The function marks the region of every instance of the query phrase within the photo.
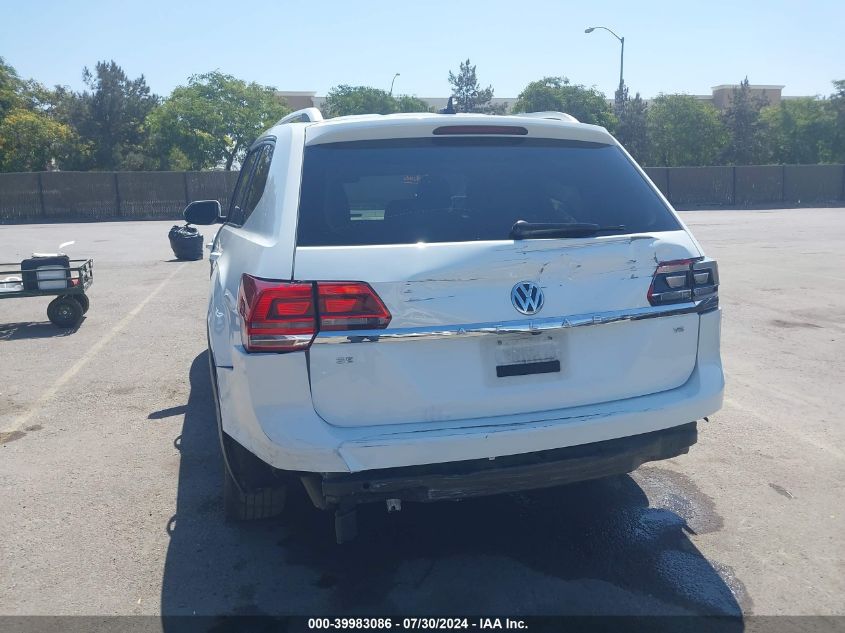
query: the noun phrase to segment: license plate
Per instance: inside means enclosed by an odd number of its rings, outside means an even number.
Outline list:
[[[554,338],[547,335],[530,335],[526,337],[510,338],[501,338],[496,341],[495,350],[496,366],[518,365],[536,363],[549,363],[555,361],[560,361],[559,344]]]

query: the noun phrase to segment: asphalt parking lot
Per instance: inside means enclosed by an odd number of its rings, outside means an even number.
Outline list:
[[[631,475],[540,492],[405,508],[389,517],[382,506],[370,506],[360,517],[361,537],[343,549],[334,545],[332,519],[295,497],[285,518],[251,525],[224,524],[220,496],[221,472],[205,354],[204,317],[208,262],[172,262],[165,222],[1,226],[0,261],[14,261],[73,239],[70,255],[95,257],[90,313],[75,333],[61,332],[46,321],[46,299],[0,301],[0,614],[348,614],[449,613],[482,614],[588,613],[845,614],[845,208],[765,211],[694,211],[681,214],[705,248],[720,263],[726,396],[724,409],[700,427],[699,442],[688,455],[643,467]]]

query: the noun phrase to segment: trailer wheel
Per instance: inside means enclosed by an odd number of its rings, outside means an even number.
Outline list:
[[[86,314],[89,309],[90,305],[90,301],[86,294],[81,294],[67,295],[79,303],[82,308],[82,315]]]
[[[63,328],[71,328],[76,326],[81,322],[83,314],[83,309],[81,303],[67,296],[60,296],[49,303],[47,310],[47,315],[49,320],[58,327]]]

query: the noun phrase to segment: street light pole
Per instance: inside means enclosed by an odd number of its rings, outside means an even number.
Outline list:
[[[621,46],[620,61],[620,79],[619,86],[620,94],[623,89],[624,85],[623,73],[624,63],[624,47],[625,41],[623,36],[620,39]]]
[[[621,44],[620,65],[620,70],[619,89],[621,95],[624,85],[623,73],[624,65],[624,46],[625,40],[613,31],[607,27],[601,26],[596,26],[585,29],[585,33],[590,33],[597,29],[602,29],[612,34]]]
[[[391,97],[392,95],[394,85],[395,79],[400,76],[400,73],[395,73],[395,74],[391,82],[390,90],[389,93]]]

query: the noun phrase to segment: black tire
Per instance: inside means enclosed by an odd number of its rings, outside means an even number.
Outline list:
[[[83,315],[83,308],[79,302],[67,296],[59,296],[48,304],[47,313],[48,319],[56,326],[62,328],[72,328],[77,326],[81,322]]]
[[[79,294],[67,295],[76,301],[81,305],[83,315],[86,314],[89,309],[90,305],[90,301],[88,297],[84,294]]]
[[[224,476],[223,487],[224,514],[226,521],[241,521],[263,519],[278,516],[283,512],[287,495],[287,473],[273,469],[223,432],[218,395],[216,371],[210,344],[208,352],[214,405],[222,456]]]
[[[264,519],[278,516],[283,513],[287,494],[287,486],[281,475],[224,433],[224,480],[223,484],[224,512],[227,521],[240,521]]]
[[[228,468],[224,465],[224,475],[223,494],[225,519],[229,522],[265,519],[280,516],[284,511],[287,493],[287,486],[276,484],[272,487],[264,487],[246,491],[239,488]]]

